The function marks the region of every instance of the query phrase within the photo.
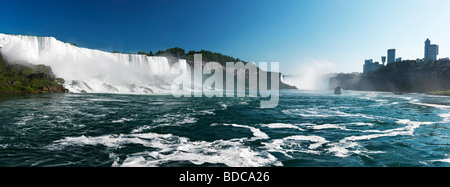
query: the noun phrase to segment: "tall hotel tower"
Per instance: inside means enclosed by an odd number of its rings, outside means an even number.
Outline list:
[[[438,50],[438,45],[434,44],[429,44],[431,43],[429,39],[427,38],[426,42],[425,40],[425,45],[424,56],[425,62],[428,62],[430,60],[437,60]]]
[[[388,49],[387,54],[388,52],[387,57],[387,62],[388,64],[394,62],[395,62],[395,49]]]

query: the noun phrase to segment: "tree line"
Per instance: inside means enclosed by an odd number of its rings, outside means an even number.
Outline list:
[[[183,49],[178,47],[173,47],[175,48],[171,48],[164,50],[160,50],[155,53],[152,52],[154,51],[147,52],[149,53],[140,51],[136,54],[151,56],[160,56],[173,57],[185,59],[189,61],[194,61],[194,54],[202,54],[202,60],[208,62],[214,61],[224,65],[228,62],[242,62],[247,63],[246,61],[226,55],[219,53],[206,50],[202,50],[198,51],[191,50],[187,52]],[[115,51],[112,53],[120,53],[116,51]]]

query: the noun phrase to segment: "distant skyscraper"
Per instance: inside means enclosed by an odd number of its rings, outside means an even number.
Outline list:
[[[386,56],[383,56],[381,57],[382,61],[384,67],[386,60]]]
[[[426,39],[425,43],[424,58],[427,63],[430,60],[437,60],[438,50],[438,45],[434,44],[431,44],[430,40],[427,37],[427,41]]]
[[[387,60],[388,65],[390,63],[395,62],[395,49],[388,49]]]

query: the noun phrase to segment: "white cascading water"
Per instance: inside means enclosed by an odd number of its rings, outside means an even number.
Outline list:
[[[113,53],[79,47],[59,41],[52,37],[43,37],[1,34],[0,32],[0,52],[5,59],[10,63],[20,63],[43,64],[51,67],[55,75],[65,80],[64,86],[72,92],[80,92],[84,90],[89,93],[111,93],[166,94],[171,92],[171,88],[172,80],[178,76],[177,74],[171,74],[171,68],[175,68],[174,72],[186,72],[188,70],[186,60],[181,59],[171,67],[170,63],[166,57],[161,57],[131,54]]]

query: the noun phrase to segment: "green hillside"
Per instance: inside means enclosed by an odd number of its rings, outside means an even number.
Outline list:
[[[0,93],[62,93],[67,91],[60,83],[64,83],[64,80],[60,78],[56,78],[52,72],[51,67],[43,65],[21,64],[8,64],[0,53]]]

